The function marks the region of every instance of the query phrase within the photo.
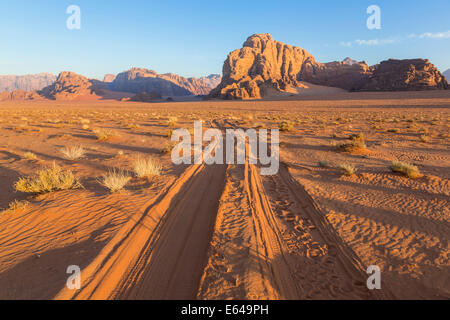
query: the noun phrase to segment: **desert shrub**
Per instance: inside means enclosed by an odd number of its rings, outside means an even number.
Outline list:
[[[81,146],[67,146],[60,150],[63,155],[64,158],[68,160],[76,160],[84,156],[85,152],[84,148]]]
[[[136,129],[140,128],[140,125],[138,124],[128,124],[126,127],[129,129]]]
[[[393,161],[390,167],[390,170],[397,173],[400,173],[405,176],[409,178],[418,178],[422,176],[418,167],[404,162],[398,161]]]
[[[322,160],[318,161],[319,168],[320,167],[326,168],[330,167],[330,163],[329,162],[324,160]]]
[[[349,138],[349,139],[354,141],[357,140],[364,141],[364,135],[362,133],[358,133],[356,134],[351,134]]]
[[[82,187],[71,171],[63,171],[61,167],[60,167],[54,163],[52,167],[40,169],[34,176],[28,177],[23,177],[18,180],[14,185],[15,190],[17,191],[29,193],[43,193],[70,189],[74,189]]]
[[[351,176],[355,174],[357,170],[355,166],[351,164],[343,163],[345,164],[341,164],[337,167],[342,171],[343,174],[347,176]]]
[[[289,121],[283,121],[279,126],[279,130],[283,132],[289,132],[293,130],[293,124]]]
[[[138,178],[139,177],[144,177],[154,175],[160,176],[162,168],[159,162],[150,157],[145,158],[140,156],[135,160],[134,165],[134,171]]]
[[[29,160],[37,160],[37,158],[36,154],[35,154],[31,152],[26,152],[23,156],[24,159]]]
[[[127,183],[131,180],[131,178],[126,171],[121,169],[119,170],[113,169],[103,176],[99,182],[100,182],[100,184],[108,189],[112,192],[116,192],[123,189]]]
[[[161,153],[164,154],[166,154],[171,153],[173,149],[175,146],[175,144],[171,142],[169,142],[161,149]]]
[[[178,118],[176,117],[169,117],[167,125],[170,127],[175,127],[178,121]]]
[[[362,140],[351,140],[353,141],[336,144],[334,146],[336,150],[341,152],[356,153],[363,153],[368,151],[365,142]]]
[[[420,140],[425,143],[428,143],[430,141],[429,136],[424,134],[425,135],[421,135],[420,137]]]
[[[0,213],[0,214],[13,213],[19,210],[26,208],[29,204],[29,202],[25,200],[21,201],[20,201],[16,199],[10,203],[9,202],[9,207],[5,210],[1,212]]]
[[[99,141],[102,141],[110,139],[110,138],[119,136],[118,133],[112,130],[108,129],[94,129],[93,131]]]

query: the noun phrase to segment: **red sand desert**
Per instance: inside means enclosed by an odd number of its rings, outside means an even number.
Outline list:
[[[450,267],[449,256],[450,224],[450,150],[449,146],[450,112],[450,91],[350,93],[334,90],[325,96],[322,88],[314,87],[317,92],[298,96],[291,95],[254,101],[208,101],[165,103],[145,103],[107,100],[89,101],[9,101],[0,103],[0,207],[5,209],[0,215],[0,299],[450,299]],[[194,121],[202,119],[206,128],[225,130],[229,128],[279,128],[283,122],[289,123],[288,130],[280,132],[280,169],[276,175],[261,176],[257,166],[249,163],[230,165],[174,165],[170,158],[170,131],[179,128],[191,128]],[[37,171],[54,165],[71,172],[82,187],[39,194],[16,192],[14,186],[20,177],[32,177]],[[133,172],[136,158],[150,156],[161,168],[158,173],[140,178]],[[102,184],[103,177],[114,170],[128,177],[126,186],[113,193]],[[382,290],[368,290],[366,268],[376,264],[381,270]],[[68,265],[77,265],[82,269],[81,290],[67,289]],[[389,170],[394,159],[417,167],[417,175],[411,178]],[[64,151],[82,147],[81,156],[69,161]],[[346,149],[351,137],[364,141],[364,147]]]

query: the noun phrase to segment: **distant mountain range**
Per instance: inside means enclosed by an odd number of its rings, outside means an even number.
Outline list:
[[[163,74],[159,74],[155,71],[141,68],[134,68],[119,74],[113,79],[109,76],[107,80],[111,80],[109,87],[112,91],[129,92],[138,94],[144,92],[157,92],[162,96],[168,96],[206,95],[216,86],[217,86],[221,79],[220,75],[211,75],[207,77],[197,78],[187,78],[171,73]]]
[[[301,88],[304,81],[315,85],[340,88],[349,91],[392,91],[448,89],[449,85],[444,77],[450,80],[450,69],[442,73],[426,59],[408,59],[404,60],[390,59],[370,67],[365,61],[359,62],[350,58],[339,61],[324,63],[317,62],[314,57],[304,49],[275,41],[270,34],[256,34],[249,37],[241,48],[230,53],[224,63],[222,76],[215,74],[198,78],[187,78],[172,73],[160,74],[152,70],[141,68],[134,68],[118,74],[107,74],[102,81],[88,78],[69,71],[61,72],[58,77],[48,73],[22,76],[0,76],[0,100],[25,100],[42,99],[63,100],[86,99],[124,99],[134,101],[172,101],[173,97],[196,96],[225,99],[259,99],[276,92],[295,92],[295,88]]]
[[[206,95],[221,82],[221,76],[214,74],[199,78],[186,78],[172,73],[164,74],[159,74],[152,70],[140,68],[133,68],[117,75],[109,74],[105,75],[104,81],[89,79],[81,75],[67,71],[61,72],[58,77],[48,74],[33,75],[20,77],[4,76],[4,90],[0,92],[0,100],[31,100],[40,99],[63,100],[86,99],[99,99],[107,97],[114,97],[114,99],[136,96],[132,101],[160,100],[164,98],[187,96]],[[16,80],[13,87],[12,80]]]
[[[450,69],[449,69],[445,71],[444,70],[443,74],[446,78],[450,85]]]
[[[40,74],[25,75],[21,76],[11,75],[0,75],[0,92],[5,92],[3,91],[12,92],[18,90],[31,91],[40,90],[50,85],[58,78],[54,75],[49,73],[38,73]]]

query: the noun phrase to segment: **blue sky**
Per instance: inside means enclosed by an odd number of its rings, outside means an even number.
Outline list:
[[[223,62],[230,51],[240,48],[248,36],[255,33],[271,33],[276,40],[302,47],[314,55],[319,62],[326,62],[343,59],[347,56],[373,64],[389,58],[428,58],[442,71],[450,68],[450,1],[446,0],[378,0],[318,1],[288,0],[283,1],[247,0],[236,1],[192,0],[130,0],[126,1],[110,0],[17,0],[11,1],[1,0],[0,5],[0,74],[23,74],[43,72],[58,73],[63,70],[69,70],[94,78],[102,78],[104,74],[121,72],[134,66],[153,69],[161,73],[171,72],[186,76],[200,76],[212,73],[221,73]],[[366,26],[367,6],[377,4],[381,9],[381,30],[369,30]],[[81,30],[68,30],[66,26],[68,5],[78,5],[81,10]]]

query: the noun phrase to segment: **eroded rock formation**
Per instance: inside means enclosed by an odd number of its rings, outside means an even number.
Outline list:
[[[60,73],[56,81],[51,85],[45,88],[38,92],[41,95],[48,99],[57,100],[72,100],[77,98],[81,96],[95,96],[95,88],[92,81],[91,81],[85,77],[73,72],[65,71]]]
[[[320,63],[316,61],[314,57],[304,49],[273,40],[271,34],[255,34],[247,39],[242,48],[234,51],[229,54],[223,66],[223,77],[221,83],[210,94],[211,98],[234,99],[258,99],[274,89],[278,91],[288,91],[293,87],[299,86],[301,81],[304,81],[319,85],[335,87],[354,91],[405,90],[444,89],[448,87],[446,81],[435,67],[427,60],[420,59],[408,60],[389,60],[372,67],[365,62],[358,62],[348,58],[341,62]]]

